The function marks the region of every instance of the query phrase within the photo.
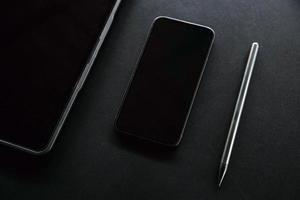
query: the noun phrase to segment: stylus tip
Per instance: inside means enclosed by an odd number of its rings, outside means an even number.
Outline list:
[[[221,187],[221,185],[224,179],[227,169],[227,165],[225,163],[221,163],[219,170],[218,185],[218,187]]]

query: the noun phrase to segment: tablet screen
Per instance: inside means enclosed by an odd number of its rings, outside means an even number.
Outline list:
[[[0,124],[0,140],[15,144],[30,149],[37,151],[43,150],[49,142],[67,104],[74,90],[74,88],[85,66],[89,56],[117,0],[41,0],[19,1],[12,0],[1,4],[0,21],[1,26],[0,37],[1,46],[0,51],[0,65],[1,69],[0,88],[1,93],[0,100]]]

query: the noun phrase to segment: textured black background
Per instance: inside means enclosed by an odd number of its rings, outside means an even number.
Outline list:
[[[76,102],[52,152],[42,157],[34,157],[0,146],[0,199],[195,199],[300,199],[300,67],[300,1],[296,0],[233,0],[124,0],[117,15],[113,26],[93,69]],[[215,30],[216,38],[181,145],[175,150],[165,149],[128,138],[118,137],[113,130],[114,118],[120,105],[121,100],[152,21],[157,15],[165,15],[209,26]],[[229,170],[221,189],[217,189],[217,169],[229,126],[250,46],[252,41],[258,41],[261,46],[248,94]]]

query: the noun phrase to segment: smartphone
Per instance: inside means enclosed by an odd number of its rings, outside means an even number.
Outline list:
[[[195,96],[214,40],[214,31],[208,27],[168,17],[158,17],[154,21],[147,40],[128,88],[125,94],[122,105],[118,113],[115,123],[115,128],[117,132],[128,134],[143,139],[170,146],[176,146],[180,143]]]

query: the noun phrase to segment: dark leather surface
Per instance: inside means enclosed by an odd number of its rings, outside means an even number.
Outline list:
[[[186,199],[300,199],[300,169],[300,54],[300,2],[296,0],[269,0],[265,1],[227,0],[222,1],[210,0],[125,0],[120,8],[114,24],[94,67],[76,102],[52,152],[42,157],[35,157],[0,146],[0,199]],[[181,145],[176,149],[171,150],[148,144],[129,138],[118,137],[113,130],[114,119],[120,105],[123,95],[153,19],[159,15],[165,15],[209,26],[215,30],[216,38]],[[230,122],[250,46],[253,41],[259,42],[261,46],[250,86],[229,169],[221,190],[217,188],[217,170]]]

